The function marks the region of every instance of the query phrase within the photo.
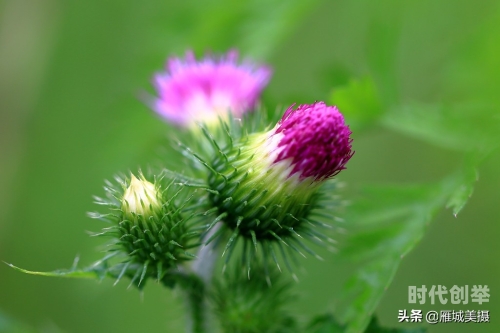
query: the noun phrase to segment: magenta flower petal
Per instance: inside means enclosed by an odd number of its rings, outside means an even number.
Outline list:
[[[344,121],[344,117],[335,106],[328,106],[323,102],[317,102],[310,105],[301,105],[294,110],[292,105],[285,113],[274,129],[273,136],[280,136],[276,148],[278,153],[273,162],[290,161],[292,169],[289,176],[298,173],[301,179],[312,177],[316,180],[323,180],[334,176],[344,169],[346,164],[353,155],[352,146],[351,131]]]
[[[172,58],[168,60],[165,72],[158,73],[154,78],[154,83],[158,96],[152,103],[153,109],[168,121],[180,126],[189,126],[199,121],[206,121],[216,120],[219,115],[223,115],[229,111],[238,117],[251,110],[259,99],[261,92],[268,82],[271,76],[271,70],[265,66],[257,66],[249,62],[238,63],[238,52],[230,51],[224,56],[217,58],[208,56],[197,62],[192,52],[187,52],[185,59]]]

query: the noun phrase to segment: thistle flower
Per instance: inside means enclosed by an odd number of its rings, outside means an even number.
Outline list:
[[[346,164],[353,155],[350,136],[351,132],[344,122],[344,118],[335,106],[327,106],[322,102],[318,102],[311,105],[300,105],[295,111],[291,105],[270,135],[278,137],[270,139],[273,144],[277,142],[276,147],[269,147],[274,151],[273,154],[279,153],[274,159],[274,163],[286,162],[291,164],[292,169],[288,175],[288,177],[298,173],[301,180],[311,177],[317,182],[334,176],[344,169]]]
[[[335,183],[326,181],[341,171],[352,156],[351,133],[342,115],[336,107],[319,102],[309,105],[301,105],[295,109],[292,105],[273,129],[267,132],[251,134],[238,140],[229,140],[226,148],[220,149],[218,155],[207,165],[211,171],[208,182],[210,204],[218,214],[211,225],[221,221],[233,232],[225,249],[232,252],[236,240],[240,238],[252,243],[256,251],[259,243],[265,256],[270,255],[276,261],[272,244],[284,245],[302,254],[301,249],[314,254],[299,238],[305,237],[315,239],[328,239],[317,227],[324,225],[314,217],[319,211],[324,196],[328,194]],[[322,191],[326,182],[330,184],[328,191]],[[326,205],[336,204],[328,199]]]
[[[190,199],[181,193],[184,189],[179,187],[172,181],[166,187],[162,186],[162,178],[150,183],[142,174],[138,177],[132,174],[129,179],[116,178],[121,185],[121,189],[108,182],[106,188],[107,198],[96,198],[96,203],[110,207],[111,214],[103,214],[91,213],[91,217],[102,218],[112,223],[111,227],[104,229],[99,235],[111,236],[113,245],[109,250],[109,254],[101,261],[108,261],[111,257],[119,255],[122,259],[120,263],[109,268],[108,273],[117,277],[117,282],[124,276],[129,276],[132,280],[131,284],[135,284],[139,287],[143,286],[142,281],[146,278],[151,277],[169,286],[173,283],[168,274],[178,264],[195,257],[188,250],[199,245],[194,240],[200,236],[196,224],[192,219],[193,215],[186,215],[183,209]]]
[[[238,117],[251,110],[255,105],[262,90],[270,79],[271,71],[268,67],[255,65],[249,61],[238,64],[238,55],[236,51],[230,51],[224,56],[217,58],[207,56],[198,62],[192,52],[187,52],[185,59],[170,58],[167,64],[165,72],[159,73],[154,77],[154,84],[159,97],[153,101],[152,108],[160,115],[173,124],[184,127],[192,126],[197,122],[211,123],[217,120],[219,116],[224,116],[229,112]]]

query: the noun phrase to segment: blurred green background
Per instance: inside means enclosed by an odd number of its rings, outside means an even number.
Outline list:
[[[368,78],[376,88],[381,113],[401,105],[423,104],[428,105],[461,103],[490,111],[497,122],[500,112],[500,3],[496,1],[429,0],[399,1],[274,1],[254,0],[238,3],[228,0],[198,1],[152,1],[109,0],[99,1],[25,0],[5,0],[0,3],[0,259],[28,269],[44,271],[69,267],[78,253],[84,266],[100,258],[100,240],[88,237],[84,231],[98,231],[103,225],[86,217],[85,212],[95,210],[91,195],[102,195],[103,180],[120,171],[134,170],[154,161],[170,128],[141,103],[138,96],[149,90],[153,73],[162,69],[167,56],[182,55],[190,47],[200,56],[206,51],[223,52],[235,46],[244,55],[272,65],[275,73],[262,101],[269,109],[318,100],[331,101],[331,94],[357,80]],[[498,332],[500,317],[500,290],[499,155],[495,150],[479,167],[479,179],[471,199],[456,219],[450,210],[442,208],[429,226],[425,237],[404,260],[376,312],[384,326],[397,326],[397,310],[416,308],[408,303],[408,285],[489,285],[491,295],[489,304],[458,307],[426,304],[422,310],[490,309],[490,324],[441,324],[430,327],[428,332]],[[180,296],[151,283],[142,294],[122,283],[114,287],[109,279],[101,282],[28,276],[0,264],[0,332],[17,332],[5,323],[6,317],[19,322],[19,333],[24,328],[36,332],[184,332],[183,306]],[[367,184],[404,184],[441,181],[461,164],[465,154],[452,143],[437,144],[418,135],[418,129],[406,135],[387,119],[353,127],[355,155],[340,177],[348,185],[343,196],[350,201]],[[294,288],[300,299],[290,307],[305,322],[312,315],[336,309],[335,299],[341,273],[334,254],[325,253],[325,262],[308,259]],[[482,127],[465,123],[458,142],[482,136]]]

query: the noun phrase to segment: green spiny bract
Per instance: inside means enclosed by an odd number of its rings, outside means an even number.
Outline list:
[[[316,201],[317,184],[300,182],[294,177],[288,178],[286,173],[287,165],[283,165],[272,167],[265,152],[261,149],[265,142],[267,134],[253,134],[234,146],[224,154],[219,154],[212,162],[212,166],[215,172],[208,177],[208,187],[214,191],[209,196],[212,207],[217,207],[220,219],[231,229],[236,231],[240,236],[257,241],[275,240],[282,241],[281,237],[287,237],[297,233],[295,229],[300,229],[301,224],[309,214]]]
[[[105,188],[107,195],[107,199],[97,198],[95,203],[108,206],[112,212],[104,215],[96,214],[91,214],[92,217],[102,218],[114,224],[97,235],[111,236],[113,240],[108,254],[104,260],[117,256],[121,257],[121,262],[113,265],[108,269],[109,273],[117,277],[117,282],[125,275],[132,279],[132,283],[142,288],[144,279],[150,277],[170,286],[174,283],[170,273],[178,265],[194,257],[188,250],[198,245],[200,227],[196,224],[195,214],[185,211],[191,200],[186,194],[187,189],[177,186],[173,180],[165,187],[161,185],[163,178],[155,179],[153,183],[148,182],[141,173],[139,179],[133,175],[129,178],[117,178],[120,188],[108,182]]]

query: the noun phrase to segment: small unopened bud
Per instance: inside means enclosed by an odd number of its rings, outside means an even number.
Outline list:
[[[195,257],[188,250],[196,246],[196,239],[200,236],[196,226],[197,220],[193,218],[193,214],[185,212],[183,208],[189,205],[191,198],[183,187],[180,187],[172,181],[165,186],[163,177],[155,177],[153,182],[148,181],[141,173],[139,177],[131,175],[129,179],[116,179],[122,185],[121,189],[110,183],[105,187],[108,199],[97,198],[97,203],[108,206],[111,210],[111,214],[106,215],[114,225],[105,229],[98,235],[108,235],[114,238],[114,247],[108,248],[112,255],[122,255],[121,263],[109,268],[113,275],[117,276],[119,280],[123,275],[132,278],[132,283],[142,288],[144,279],[152,278],[162,282],[169,287],[172,282],[168,273],[178,265]],[[96,217],[102,217],[101,213],[92,215]]]
[[[139,179],[132,175],[131,176],[130,183],[123,196],[122,201],[122,208],[124,212],[137,215],[141,215],[145,217],[154,216],[156,212],[161,211],[161,207],[162,205],[159,192],[155,185],[141,177],[143,179]]]

